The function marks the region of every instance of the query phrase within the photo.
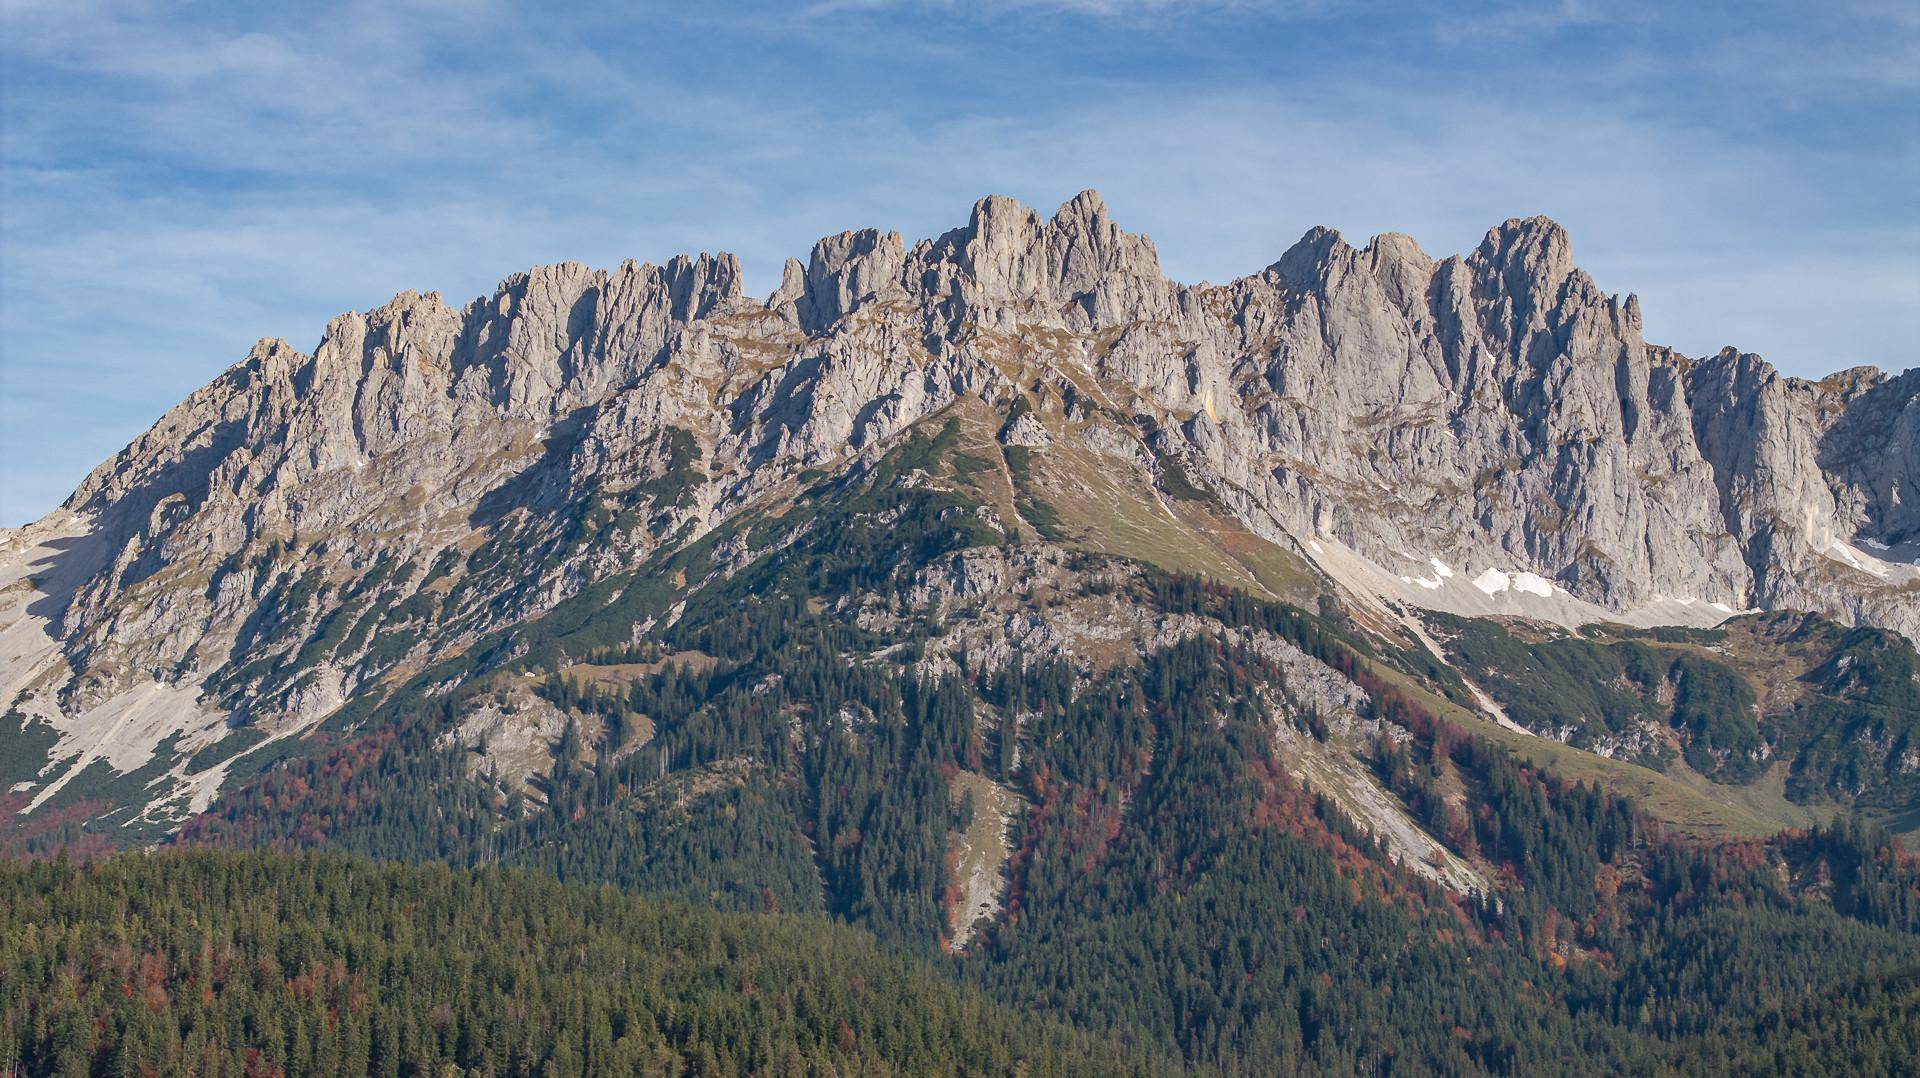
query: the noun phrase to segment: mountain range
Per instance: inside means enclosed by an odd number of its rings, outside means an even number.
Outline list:
[[[16,855],[147,846],[315,847],[473,867],[503,863],[724,908],[826,915],[871,931],[882,946],[951,956],[993,1000],[1093,1031],[1120,1022],[1150,1059],[1258,1071],[1256,1045],[1326,1069],[1375,1068],[1404,1050],[1434,1068],[1523,1069],[1563,1034],[1615,1066],[1643,1065],[1641,1041],[1706,1037],[1723,1015],[1638,1015],[1685,984],[1625,922],[1733,887],[1847,954],[1919,963],[1920,878],[1892,838],[1836,818],[1920,829],[1920,370],[1795,379],[1736,349],[1694,358],[1642,339],[1639,299],[1601,292],[1551,219],[1509,219],[1467,254],[1437,260],[1397,233],[1358,246],[1317,227],[1261,272],[1220,285],[1168,281],[1150,239],[1121,230],[1091,190],[1046,217],[1003,197],[981,199],[965,225],[928,241],[870,229],[823,238],[765,300],[746,296],[732,255],[530,269],[462,307],[416,292],[332,320],[311,353],[268,339],[87,477],[58,511],[0,538],[0,777]],[[1350,939],[1421,938],[1420,962],[1453,963],[1456,939],[1506,977],[1569,977],[1554,999],[1473,1003],[1477,973],[1442,974],[1411,1017],[1331,1006],[1308,979],[1222,990],[1221,925],[1243,932],[1247,954],[1318,956],[1300,968],[1334,971],[1337,952],[1296,911],[1347,909],[1352,885]],[[1122,930],[1206,965],[1211,994],[1061,973]],[[1366,951],[1344,988],[1391,982],[1392,952]],[[1793,985],[1814,997],[1838,984],[1839,968],[1810,965]],[[1284,894],[1297,913],[1283,941],[1261,913]],[[1215,904],[1217,921],[1174,912],[1188,894]]]
[[[738,262],[725,253],[601,271],[570,264],[532,269],[456,311],[431,293],[333,319],[312,355],[270,339],[88,476],[60,511],[5,537],[10,616],[0,697],[59,738],[34,801],[97,759],[123,774],[148,765],[162,742],[184,761],[232,725],[290,737],[394,678],[558,605],[604,579],[789,499],[811,473],[845,471],[938,415],[959,417],[1026,462],[1018,473],[996,461],[1006,500],[980,507],[982,526],[1001,534],[1126,556],[1276,595],[1336,594],[1375,628],[1408,622],[1415,609],[1586,623],[1711,625],[1741,611],[1799,609],[1920,637],[1920,376],[1857,368],[1811,383],[1731,349],[1697,360],[1641,340],[1638,299],[1605,295],[1574,265],[1566,232],[1545,218],[1505,221],[1468,256],[1435,261],[1404,235],[1386,234],[1357,249],[1317,227],[1263,272],[1219,287],[1166,281],[1150,241],[1115,226],[1097,194],[1084,192],[1047,220],[1008,199],[982,199],[966,226],[908,248],[897,234],[865,229],[822,239],[764,303],[742,295]],[[218,784],[178,771],[154,788],[205,809]],[[485,555],[510,542],[525,564],[490,579]],[[735,540],[730,562],[759,552]]]

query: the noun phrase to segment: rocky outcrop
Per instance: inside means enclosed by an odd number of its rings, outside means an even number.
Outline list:
[[[1816,460],[1822,472],[1832,477],[1838,500],[1837,509],[1850,533],[1884,546],[1920,543],[1920,369],[1891,379],[1872,367],[1850,369],[1813,385],[1812,414],[1821,424]]]

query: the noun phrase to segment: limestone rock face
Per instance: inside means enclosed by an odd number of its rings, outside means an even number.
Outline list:
[[[1886,543],[1910,543],[1920,540],[1920,369],[1890,379],[1875,368],[1867,367],[1850,369],[1813,385],[1813,416],[1822,423],[1817,462],[1821,470],[1838,478],[1838,507],[1845,530],[1871,535]]]
[[[1731,351],[1698,360],[1643,341],[1638,300],[1604,294],[1575,264],[1567,232],[1545,217],[1507,220],[1466,255],[1434,260],[1405,235],[1385,234],[1358,248],[1317,227],[1262,271],[1218,287],[1167,281],[1150,240],[1117,227],[1097,193],[1083,192],[1047,218],[1005,197],[981,199],[962,228],[911,244],[871,228],[822,239],[764,303],[742,296],[738,261],[722,253],[600,271],[571,263],[531,269],[457,310],[434,294],[403,293],[376,310],[334,318],[312,354],[267,340],[87,478],[57,515],[0,544],[56,564],[36,616],[49,646],[10,666],[0,705],[64,717],[146,685],[199,686],[208,705],[268,721],[307,721],[364,685],[546,608],[671,543],[699,535],[810,469],[831,470],[967,396],[1003,410],[1006,443],[1051,453],[1049,429],[1014,403],[1090,417],[1110,460],[1173,460],[1257,534],[1309,554],[1336,584],[1393,603],[1560,618],[1693,619],[1750,607],[1800,606],[1920,636],[1920,370],[1893,377],[1862,367],[1816,383],[1781,376],[1758,357]],[[532,571],[499,570],[507,549],[539,552]],[[378,634],[353,628],[370,607],[389,611]]]

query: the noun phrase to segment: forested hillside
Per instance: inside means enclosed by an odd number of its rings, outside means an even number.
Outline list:
[[[476,1074],[1021,1073],[1059,1075],[1154,1070],[1152,1056],[1123,1061],[1097,1041],[985,999],[982,993],[942,977],[924,961],[881,954],[865,933],[812,918],[727,915],[509,871],[462,872],[319,855],[176,852],[118,857],[82,868],[65,861],[0,865],[0,1074],[440,1074],[449,1066]]]
[[[19,1073],[437,1073],[447,1064],[480,1074],[1002,1073],[1427,1072],[1902,1073],[1920,1063],[1920,964],[1913,867],[1893,864],[1872,836],[1843,829],[1796,838],[1786,861],[1827,880],[1854,917],[1788,895],[1756,850],[1735,858],[1656,853],[1646,894],[1595,914],[1612,925],[1585,937],[1618,950],[1545,951],[1535,912],[1508,918],[1438,904],[1366,857],[1342,868],[1339,837],[1311,825],[1242,839],[1210,858],[1202,878],[1153,899],[1084,878],[1071,888],[1090,907],[1037,920],[1032,943],[985,961],[886,954],[866,932],[809,916],[724,914],[498,868],[467,872],[324,855],[181,851],[0,865],[0,1063]]]
[[[1919,1062],[1907,1024],[1920,957],[1920,868],[1889,834],[1842,811],[1894,809],[1911,790],[1912,650],[1894,634],[1775,614],[1710,630],[1584,630],[1434,615],[1424,624],[1305,585],[1301,563],[1226,526],[1214,496],[1163,474],[1154,513],[1102,517],[1001,436],[1018,418],[967,407],[706,533],[667,527],[654,554],[434,662],[412,662],[295,737],[239,720],[180,767],[221,794],[176,831],[98,800],[159,777],[96,765],[111,790],[77,780],[6,836],[8,851],[36,862],[7,869],[6,1042],[31,1073],[186,1068],[421,1073],[447,1063],[479,1073],[1455,1073],[1894,1069]],[[552,555],[510,532],[472,550],[461,582],[433,574],[404,601],[405,618],[451,616],[483,586],[518,595]],[[557,542],[585,551],[661,491],[578,500]],[[349,630],[291,619],[263,628],[293,641],[260,677],[318,678],[306,659]],[[1784,830],[1750,809],[1767,796],[1824,824]],[[169,848],[78,864],[136,838]],[[405,634],[382,629],[373,644],[403,655]],[[41,730],[22,718],[14,741],[34,750]],[[1475,682],[1506,706],[1496,723]]]
[[[1576,782],[1510,748],[1512,732],[1474,716],[1469,685],[1410,635],[1364,624],[1336,600],[1314,609],[1122,557],[1040,543],[987,511],[1021,497],[1020,471],[977,430],[953,418],[841,477],[821,477],[791,503],[696,540],[345,711],[299,743],[250,758],[233,791],[174,837],[173,845],[328,850],[455,865],[417,873],[347,861],[175,854],[19,875],[73,889],[151,886],[186,903],[241,901],[249,887],[206,888],[192,874],[257,873],[268,896],[291,888],[350,932],[378,933],[393,909],[434,909],[437,947],[457,952],[515,903],[581,907],[581,922],[526,923],[480,951],[607,939],[578,965],[535,966],[538,997],[589,994],[623,950],[619,918],[668,916],[601,886],[773,920],[674,913],[677,923],[759,934],[778,954],[799,924],[855,961],[893,970],[915,1032],[905,1041],[815,1036],[780,1006],[774,971],[713,995],[699,972],[633,963],[693,1026],[557,1004],[543,1017],[438,999],[374,994],[361,1041],[326,1038],[325,1052],[420,1053],[506,1074],[677,1052],[697,1074],[831,1056],[836,1065],[1003,1070],[1018,1055],[1036,1067],[1443,1073],[1749,1068],[1765,1053],[1782,1065],[1913,1058],[1905,1027],[1870,1025],[1910,1007],[1920,948],[1920,869],[1884,831],[1854,823],[1705,841],[1635,800],[1635,776],[1697,763],[1729,790],[1754,781],[1742,735],[1788,729],[1780,718],[1741,727],[1744,651],[1724,657],[1709,634],[1531,640],[1478,621],[1439,625],[1469,674],[1483,676],[1516,716],[1658,717],[1674,751],[1609,762]],[[21,920],[18,966],[47,986],[67,974],[27,923],[71,922],[88,1007],[110,1009],[86,1051],[174,1051],[99,956],[118,947],[121,906],[98,897]],[[183,1051],[322,1052],[316,1029],[239,1017],[275,993],[229,1001],[171,966],[157,974]],[[1806,708],[1837,708],[1862,694],[1892,717],[1905,703],[1845,677],[1890,642],[1811,623],[1767,636],[1807,657]],[[296,914],[233,944],[251,970],[268,951],[287,980],[314,955],[385,963],[377,947],[309,945]],[[67,1050],[45,992],[22,990],[15,1036],[36,1061]],[[478,982],[508,1001],[535,989],[491,975]],[[1809,761],[1824,759],[1816,737],[1791,743]]]

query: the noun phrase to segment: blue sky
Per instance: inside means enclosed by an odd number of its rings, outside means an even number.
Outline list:
[[[924,237],[961,223],[977,196],[1006,193],[1048,211],[1084,187],[1100,188],[1121,225],[1153,235],[1170,276],[1221,281],[1261,269],[1315,223],[1359,241],[1382,230],[1406,231],[1437,256],[1466,250],[1505,217],[1546,212],[1570,228],[1577,258],[1607,290],[1640,293],[1650,338],[1698,354],[1732,343],[1804,376],[1869,362],[1897,370],[1920,361],[1920,7],[1908,2],[1493,5],[1162,0],[823,0],[817,3],[536,6],[450,0],[341,6],[0,0],[0,524],[19,524],[55,506],[89,469],[268,335],[311,350],[331,314],[374,307],[401,288],[437,289],[458,304],[527,265],[569,259],[603,266],[700,250],[735,251],[759,294],[820,235],[873,224]]]

